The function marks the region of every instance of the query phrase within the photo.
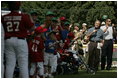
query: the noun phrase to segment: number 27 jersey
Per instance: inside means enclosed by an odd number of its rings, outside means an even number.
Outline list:
[[[30,17],[29,16],[29,15],[21,13],[14,11],[12,11],[12,12],[8,14],[3,16],[2,18],[2,22],[5,32],[5,37],[19,37],[26,38],[27,34],[27,31],[33,27],[34,25],[34,24]]]

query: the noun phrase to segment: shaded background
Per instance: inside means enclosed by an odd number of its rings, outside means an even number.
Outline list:
[[[38,12],[39,16],[38,17],[39,19],[43,24],[43,20],[45,19],[45,16],[46,12],[50,10],[50,11],[54,11],[56,13],[57,17],[64,16],[66,16],[71,23],[73,23],[77,22],[81,24],[84,22],[86,22],[89,26],[93,25],[95,20],[99,20],[104,21],[103,16],[104,15],[108,15],[108,17],[112,19],[112,23],[117,23],[117,1],[22,1],[21,11],[23,12],[30,13],[30,11],[34,11]],[[3,9],[7,9],[7,5],[5,1],[2,1],[1,8]]]

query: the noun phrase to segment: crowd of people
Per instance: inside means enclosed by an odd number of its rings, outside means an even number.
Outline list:
[[[101,23],[99,20],[95,21],[95,24],[90,28],[87,27],[87,23],[82,23],[82,25],[78,23],[73,23],[75,24],[70,23],[66,17],[62,16],[58,19],[54,12],[50,11],[47,12],[46,15],[44,22],[41,24],[37,22],[37,17],[41,15],[39,15],[34,11],[31,12],[30,15],[18,12],[19,8],[20,8],[21,2],[17,1],[9,2],[8,1],[8,6],[10,11],[11,11],[9,14],[2,16],[2,24],[3,30],[2,34],[4,34],[2,37],[3,50],[1,50],[2,56],[1,68],[2,70],[2,77],[11,78],[13,78],[14,71],[16,64],[16,62],[19,68],[19,77],[26,78],[34,78],[38,75],[40,78],[49,77],[53,77],[55,74],[57,69],[58,61],[61,57],[61,56],[65,55],[68,56],[67,50],[70,49],[78,52],[78,54],[84,57],[85,53],[88,57],[85,57],[86,64],[88,65],[91,70],[96,71],[92,74],[95,74],[99,68],[98,67],[100,63],[100,59],[101,61],[101,70],[102,70],[106,69],[105,68],[110,71],[112,63],[113,45],[114,41],[116,44],[117,40],[116,37],[117,39],[116,27],[112,26],[111,23],[112,23],[110,18],[107,18],[106,21]],[[87,44],[88,49],[84,51],[82,46],[83,44]],[[82,26],[83,27],[81,29],[80,26]]]

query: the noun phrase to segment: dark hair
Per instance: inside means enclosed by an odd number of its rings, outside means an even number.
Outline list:
[[[19,10],[20,8],[21,2],[19,1],[8,1],[7,4],[8,2],[8,7],[10,11]]]
[[[108,19],[112,20],[109,18],[107,18],[106,21],[108,21]]]

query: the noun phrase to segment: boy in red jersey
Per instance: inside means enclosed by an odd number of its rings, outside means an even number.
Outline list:
[[[68,32],[68,36],[65,40],[64,46],[63,49],[69,49],[73,40],[75,36],[74,37],[74,33],[70,32],[69,34]]]
[[[43,61],[44,63],[44,51],[43,53],[44,49],[44,43],[43,32],[47,31],[48,30],[41,27],[37,27],[35,30],[35,34],[34,38],[29,44],[29,54],[31,65],[30,73],[30,77],[36,77],[37,75],[42,78],[43,78],[44,72]]]

